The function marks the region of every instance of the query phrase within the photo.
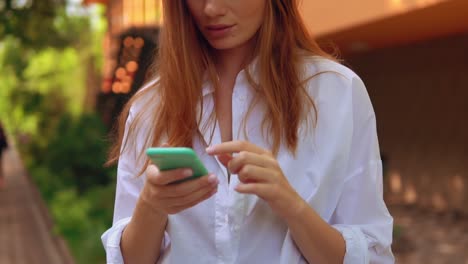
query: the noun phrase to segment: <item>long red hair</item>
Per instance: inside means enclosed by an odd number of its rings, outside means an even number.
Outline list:
[[[124,149],[136,146],[136,131],[144,122],[152,126],[145,140],[145,147],[160,145],[163,137],[167,136],[167,142],[172,146],[183,146],[192,147],[193,136],[199,133],[198,128],[201,117],[197,115],[196,107],[202,99],[203,76],[207,73],[210,81],[217,87],[217,78],[211,47],[198,30],[184,0],[163,0],[163,25],[159,40],[159,48],[155,65],[154,78],[158,80],[153,86],[138,93],[128,102],[120,116],[118,123],[118,133],[115,144],[110,153],[108,164],[115,163]],[[311,36],[302,20],[298,7],[298,0],[266,0],[265,19],[256,36],[256,46],[254,53],[258,60],[258,83],[248,74],[249,83],[256,92],[255,101],[262,100],[266,108],[262,126],[267,126],[269,132],[267,136],[271,143],[271,151],[276,155],[282,142],[294,154],[298,143],[298,129],[301,122],[308,119],[307,113],[313,113],[316,118],[317,112],[313,99],[308,94],[305,86],[308,79],[302,72],[304,54],[330,57],[319,46]],[[152,97],[149,101],[158,102],[157,109],[143,108],[134,118],[128,129],[127,141],[123,142],[125,124],[131,107],[135,101],[143,97]],[[150,121],[141,117],[146,116],[145,111],[152,111]],[[143,158],[142,152],[139,158]]]

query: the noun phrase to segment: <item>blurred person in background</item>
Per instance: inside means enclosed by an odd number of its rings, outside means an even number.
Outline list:
[[[118,161],[117,184],[113,225],[102,237],[109,263],[280,263],[285,264],[314,263],[394,263],[391,249],[393,221],[382,198],[382,165],[379,152],[375,114],[364,84],[356,74],[322,51],[309,34],[300,16],[297,0],[163,0],[164,21],[159,44],[156,74],[128,103],[119,120],[119,136],[110,157],[109,163]],[[144,156],[147,147],[162,146],[192,147],[211,174],[193,180],[170,184],[193,174],[189,169],[161,171]]]
[[[0,189],[3,189],[5,186],[5,180],[3,166],[3,152],[8,148],[8,144],[6,136],[2,125],[0,121]]]

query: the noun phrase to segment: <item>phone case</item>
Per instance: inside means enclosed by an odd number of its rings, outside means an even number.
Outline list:
[[[181,147],[157,147],[153,148],[148,148],[146,153],[151,160],[161,171],[177,169],[182,168],[191,168],[193,172],[193,176],[183,180],[183,181],[203,176],[208,174],[207,170],[196,154],[191,148]]]

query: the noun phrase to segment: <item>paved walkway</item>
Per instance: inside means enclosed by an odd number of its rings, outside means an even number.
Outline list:
[[[6,188],[0,191],[0,264],[66,264],[71,263],[67,250],[64,250],[64,245],[58,237],[52,235],[51,229],[52,225],[49,217],[42,201],[39,197],[37,190],[30,182],[16,152],[11,150],[4,153],[4,174],[6,178]]]
[[[393,250],[396,257],[396,264],[468,264],[468,216],[443,213],[438,214],[432,211],[423,210],[419,208],[407,206],[390,206],[390,211],[394,218],[396,226],[399,226],[400,232],[393,244]]]

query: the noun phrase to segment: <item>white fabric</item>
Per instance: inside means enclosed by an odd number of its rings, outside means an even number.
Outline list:
[[[382,190],[382,168],[377,137],[375,115],[364,84],[356,74],[340,64],[318,57],[309,57],[305,63],[305,77],[317,75],[307,83],[307,88],[318,109],[317,127],[312,128],[310,123],[301,127],[296,157],[292,156],[282,145],[277,159],[290,183],[296,190],[320,216],[342,234],[346,242],[346,254],[344,263],[395,263],[391,250],[393,220],[384,204]],[[239,182],[235,174],[228,185],[226,169],[214,158],[206,154],[204,150],[210,140],[211,125],[207,127],[202,139],[194,137],[194,149],[210,172],[215,172],[220,182],[217,195],[176,215],[170,215],[158,263],[270,263],[293,264],[306,262],[293,240],[285,223],[273,213],[265,202],[253,195],[242,195],[233,190]],[[135,153],[143,153],[143,142],[139,142],[137,149],[123,153],[119,162],[113,227],[103,234],[102,240],[107,252],[108,263],[123,263],[119,246],[122,231],[131,218],[146,176],[134,178],[137,165]],[[253,92],[248,84],[244,70],[237,76],[232,99],[233,109],[232,120],[234,140],[246,140],[243,131],[242,120],[251,102]],[[249,141],[264,148],[269,148],[268,141],[263,138],[260,127],[264,111],[262,104],[257,104],[246,122]],[[214,109],[212,87],[206,82],[203,88],[203,115],[201,127]],[[143,98],[132,107],[126,127],[145,102]],[[211,144],[221,143],[220,131],[216,124]],[[139,129],[139,141],[144,140],[145,127]]]

